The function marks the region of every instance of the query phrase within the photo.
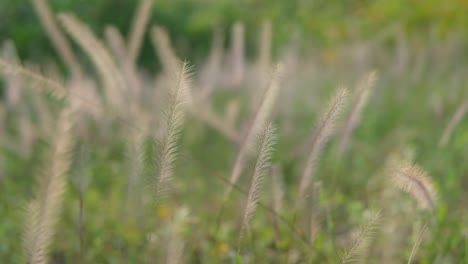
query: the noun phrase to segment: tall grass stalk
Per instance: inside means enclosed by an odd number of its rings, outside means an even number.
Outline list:
[[[146,26],[148,23],[150,18],[154,0],[140,0],[140,3],[137,9],[132,22],[130,33],[128,37],[128,48],[129,60],[133,65],[138,57],[139,52],[142,44],[145,30]]]
[[[71,72],[73,77],[77,77],[81,74],[82,70],[70,45],[62,32],[59,28],[56,22],[52,12],[47,4],[46,0],[33,0],[32,2],[35,9],[39,17],[40,21],[44,28],[47,32],[55,48],[58,52],[60,57]]]
[[[114,110],[120,109],[123,104],[124,93],[127,89],[124,81],[119,70],[116,65],[110,54],[101,41],[97,39],[88,27],[71,14],[62,13],[59,14],[59,18],[65,29],[89,56],[93,62],[99,74],[99,76],[102,80],[105,94],[104,99],[109,101],[108,102]]]
[[[339,88],[331,100],[326,110],[322,115],[313,137],[312,143],[309,147],[310,151],[307,157],[303,171],[299,181],[298,194],[297,192],[298,201],[302,200],[312,179],[314,170],[321,150],[328,141],[334,130],[335,124],[347,101],[348,95],[348,90],[345,88]]]
[[[241,227],[239,235],[239,243],[238,250],[240,254],[241,242],[248,224],[253,215],[258,203],[259,197],[259,191],[263,184],[263,179],[268,172],[270,168],[271,164],[271,157],[274,145],[276,140],[275,138],[276,128],[271,124],[266,127],[261,136],[260,141],[260,149],[256,163],[254,173],[251,182],[249,190]]]
[[[380,213],[373,213],[369,218],[367,223],[363,226],[360,229],[356,236],[353,240],[350,245],[345,252],[340,261],[343,264],[347,263],[360,262],[361,258],[365,255],[369,247],[373,237],[379,225],[380,221]]]
[[[250,126],[242,142],[231,173],[230,180],[230,184],[225,194],[225,201],[229,196],[233,187],[237,182],[243,171],[247,157],[251,152],[256,140],[256,136],[261,130],[270,118],[272,112],[280,89],[280,80],[282,76],[282,71],[283,69],[281,64],[278,64],[270,80],[268,87],[265,92],[262,101],[253,118]]]
[[[415,243],[414,244],[410,255],[407,263],[410,264],[411,264],[414,257],[417,251],[422,240],[423,236],[427,230],[428,229],[428,225],[426,222],[426,225],[425,223],[419,233]]]
[[[439,146],[444,146],[448,143],[451,136],[453,132],[459,123],[460,123],[464,116],[468,111],[468,97],[457,109],[447,125],[439,142]]]
[[[158,25],[151,28],[151,40],[154,48],[162,64],[165,74],[169,75],[176,71],[177,68],[178,58],[173,48],[172,48],[169,35],[165,29],[161,26]]]
[[[56,232],[56,225],[58,223],[63,201],[63,197],[66,187],[66,176],[70,167],[71,157],[72,135],[70,130],[73,124],[73,118],[74,106],[68,106],[61,114],[58,121],[56,131],[51,148],[51,155],[49,164],[43,178],[40,179],[38,191],[34,199],[27,205],[27,219],[23,239],[27,262],[34,264],[39,264],[48,263],[48,252],[54,236]]]
[[[358,86],[358,88],[352,100],[348,115],[344,123],[343,129],[341,133],[338,149],[340,155],[346,151],[348,145],[353,131],[358,124],[360,120],[361,113],[363,109],[367,103],[369,96],[377,78],[377,75],[375,71],[371,71],[361,82]]]
[[[187,63],[183,63],[179,68],[174,79],[173,87],[168,105],[164,112],[166,120],[166,131],[160,143],[159,155],[157,161],[157,167],[159,171],[159,176],[154,184],[155,190],[154,194],[156,195],[157,199],[164,195],[168,191],[170,182],[172,179],[174,166],[177,156],[179,146],[178,145],[178,141],[182,130],[185,111],[185,107],[187,100],[189,87],[188,78],[188,67]]]

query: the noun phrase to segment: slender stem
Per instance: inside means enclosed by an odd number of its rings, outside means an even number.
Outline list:
[[[84,208],[83,193],[81,190],[79,193],[79,233],[80,245],[81,263],[85,263],[85,250],[84,231]]]
[[[468,237],[466,234],[465,237],[465,263],[468,263]]]
[[[422,228],[419,233],[416,241],[412,249],[410,256],[408,260],[408,264],[411,264],[414,256],[416,252],[419,247],[421,241],[424,234],[428,228],[428,224],[426,222]]]
[[[214,235],[217,236],[218,233],[220,228],[222,219],[224,212],[227,200],[225,199],[223,199],[220,210],[218,212],[216,219]]]
[[[294,223],[297,222],[293,219],[292,221],[286,217],[282,215],[276,213],[274,209],[265,204],[261,202],[258,202],[258,206],[266,210],[276,216],[280,222],[286,225],[294,235],[294,237],[298,239],[304,246],[309,247],[310,245],[308,240],[303,236],[302,232],[299,231]],[[248,194],[248,192],[236,184],[232,184],[233,190],[235,190],[244,195]],[[229,181],[229,179],[221,176],[216,176],[215,178],[220,180],[227,184],[231,184]],[[220,215],[224,213],[220,212],[217,218],[217,225],[215,234],[217,234],[219,227],[221,219]],[[224,208],[223,211],[225,210],[225,205],[221,206]],[[223,201],[223,204],[227,202]]]

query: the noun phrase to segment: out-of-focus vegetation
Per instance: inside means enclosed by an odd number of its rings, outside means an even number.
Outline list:
[[[246,40],[247,51],[252,55],[255,50],[255,43],[261,22],[268,18],[275,26],[275,33],[273,37],[273,49],[277,51],[290,41],[294,34],[299,34],[302,40],[301,45],[303,51],[307,51],[310,46],[333,47],[357,38],[365,39],[380,34],[384,34],[393,28],[398,26],[410,39],[424,45],[422,36],[432,33],[437,37],[444,39],[451,32],[455,31],[468,36],[468,3],[463,0],[451,0],[447,1],[429,0],[425,1],[415,0],[406,1],[402,0],[387,1],[383,0],[367,0],[333,1],[322,0],[312,1],[294,0],[290,1],[278,0],[243,0],[239,1],[223,0],[161,0],[154,4],[150,21],[162,25],[168,29],[182,57],[190,59],[199,58],[208,51],[213,30],[217,28],[228,30],[230,25],[237,21],[242,21],[248,29]],[[0,37],[13,39],[22,59],[37,59],[55,55],[34,11],[27,0],[7,0],[0,3]],[[139,1],[107,0],[92,2],[51,0],[50,5],[53,11],[72,11],[98,33],[103,33],[104,26],[108,24],[116,25],[124,34],[128,33],[133,13]],[[152,65],[152,60],[148,59],[151,49],[148,37],[143,51],[142,62],[146,65]]]
[[[34,257],[48,255],[51,263],[340,263],[406,263],[411,258],[413,263],[468,263],[468,193],[468,90],[467,86],[468,4],[464,1],[400,1],[226,1],[154,1],[137,61],[130,59],[130,30],[139,1],[34,1],[48,4],[55,15],[52,19],[71,46],[72,64],[63,57],[66,52],[56,50],[30,1],[0,1],[0,76],[2,91],[0,114],[0,263],[40,262]],[[187,77],[176,62],[177,58],[190,60]],[[270,121],[277,127],[262,134]],[[263,157],[257,141],[265,143]],[[282,65],[272,74],[275,63]]]

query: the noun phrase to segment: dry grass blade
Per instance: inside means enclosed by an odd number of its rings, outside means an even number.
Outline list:
[[[138,100],[140,93],[140,80],[137,73],[134,63],[130,61],[128,53],[125,47],[124,40],[120,32],[116,27],[112,26],[107,26],[105,32],[106,38],[109,46],[112,51],[116,57],[125,76],[126,82],[127,80],[127,85],[133,93],[132,97]]]
[[[238,22],[233,25],[231,39],[231,51],[230,55],[231,71],[230,75],[229,84],[237,88],[243,81],[245,76],[244,53],[244,24]]]
[[[260,145],[260,149],[249,191],[245,210],[242,221],[241,228],[239,236],[239,251],[240,249],[240,244],[246,228],[257,206],[259,198],[259,191],[263,183],[263,179],[265,175],[268,171],[271,165],[271,157],[274,145],[276,140],[275,138],[276,128],[270,124],[265,129],[261,136]]]
[[[342,264],[355,262],[359,261],[359,259],[363,257],[369,247],[374,234],[379,225],[380,217],[380,213],[373,213],[370,217],[366,225],[362,226],[357,234],[344,254],[340,261]]]
[[[203,100],[210,96],[214,89],[217,82],[219,78],[223,55],[223,46],[224,40],[222,31],[218,29],[214,33],[211,47],[211,51],[207,62],[201,73],[200,80],[200,93],[197,97]]]
[[[66,181],[66,175],[70,165],[70,150],[72,143],[71,133],[73,105],[63,111],[57,125],[57,130],[51,150],[51,161],[44,177],[40,180],[38,192],[34,200],[30,202],[27,208],[27,218],[24,236],[24,246],[28,263],[40,264],[49,262],[47,260],[48,249],[55,233],[55,227],[58,220],[62,205]]]
[[[458,108],[448,124],[444,131],[443,135],[440,140],[439,145],[440,146],[445,146],[448,142],[454,130],[458,124],[459,124],[463,117],[468,111],[468,99],[466,99],[462,105]]]
[[[230,176],[230,185],[229,185],[225,195],[226,200],[232,191],[232,186],[237,182],[244,168],[247,155],[251,152],[252,148],[255,144],[255,140],[256,136],[267,122],[270,116],[276,101],[280,88],[280,80],[282,76],[282,72],[283,68],[281,64],[277,65],[276,69],[264,94],[262,102],[256,112],[251,125],[242,143]]]
[[[375,71],[373,71],[366,76],[366,77],[359,85],[350,108],[349,113],[344,125],[340,139],[339,146],[339,153],[341,154],[346,151],[350,138],[355,127],[358,125],[361,113],[367,102],[372,89],[374,85],[377,78],[377,75]]]
[[[64,35],[60,30],[56,23],[53,15],[50,9],[47,5],[45,0],[32,0],[33,4],[36,11],[39,16],[41,22],[48,34],[52,42],[56,49],[59,53],[60,57],[71,71],[73,76],[77,76],[80,75],[81,71],[79,64],[69,44]]]
[[[128,49],[129,59],[132,64],[134,64],[138,57],[139,52],[143,39],[145,29],[150,17],[152,9],[153,4],[153,0],[141,0],[133,20],[128,41]]]
[[[11,64],[1,59],[0,60],[0,71],[1,71],[8,75],[15,75],[33,81],[37,85],[41,85],[40,89],[42,89],[47,92],[52,94],[58,98],[63,98],[67,96],[68,92],[61,84],[54,80],[45,77],[39,74],[27,69],[20,66]]]
[[[177,60],[178,62],[177,56],[174,51],[171,45],[170,39],[168,34],[163,27],[159,26],[153,26],[151,30],[151,38],[153,45],[160,60],[163,66],[166,75],[174,72],[177,67]]]
[[[15,106],[20,100],[21,95],[21,91],[20,89],[23,83],[22,79],[15,75],[3,75],[5,87],[4,88],[5,97],[7,105]],[[19,64],[19,59],[17,51],[13,41],[7,39],[0,48],[0,58],[5,60],[7,62],[13,64]],[[0,63],[2,62],[0,59]]]
[[[159,155],[157,164],[159,172],[159,177],[157,180],[155,193],[156,197],[160,197],[166,193],[169,187],[170,180],[172,180],[174,163],[177,157],[178,147],[178,141],[182,128],[185,111],[184,107],[187,102],[188,92],[189,88],[187,68],[187,64],[185,62],[179,69],[175,78],[174,88],[171,91],[170,101],[166,110],[165,108],[166,124],[166,131],[160,145]]]
[[[94,98],[90,98],[81,92],[77,89],[67,89],[60,83],[56,81],[34,72],[23,67],[17,65],[13,65],[1,59],[0,60],[0,70],[6,74],[16,75],[27,80],[31,81],[32,84],[36,86],[34,88],[48,93],[53,96],[59,99],[67,98],[70,101],[77,99],[81,105],[85,105],[85,106],[97,111],[101,111],[104,107],[102,105],[94,100]],[[130,128],[136,130],[140,130],[135,124],[127,119],[120,117],[118,113],[112,112],[110,114],[120,122]]]
[[[268,82],[268,70],[270,66],[271,56],[271,49],[272,27],[271,20],[267,20],[262,23],[261,30],[259,38],[259,45],[258,49],[259,55],[256,63],[257,73],[257,77],[258,79],[256,83],[257,87],[253,93],[251,97],[251,108],[255,107],[259,102],[261,100],[261,96],[266,83]]]
[[[434,209],[435,205],[436,195],[434,185],[431,180],[427,173],[423,169],[416,165],[412,165],[407,162],[403,161],[400,167],[393,171],[392,176],[392,180],[395,185],[399,188],[403,190],[413,196],[421,207],[425,209]]]
[[[218,131],[227,137],[233,142],[237,143],[239,140],[238,132],[218,116],[208,107],[202,104],[197,104],[196,100],[201,100],[199,93],[195,99],[193,94],[188,94],[188,102],[191,114],[192,114],[197,118],[205,122]],[[171,46],[171,45],[168,33],[160,26],[154,26],[151,31],[151,39],[156,52],[162,63],[165,75],[170,75],[177,67],[178,58]]]
[[[270,66],[271,47],[272,29],[272,25],[270,20],[267,20],[262,23],[260,38],[259,43],[259,52],[258,65],[260,69],[259,68],[261,75],[267,68],[269,64]]]
[[[314,133],[313,140],[310,149],[300,181],[298,195],[299,199],[303,198],[312,178],[314,169],[321,150],[327,142],[329,138],[332,134],[337,120],[344,107],[348,97],[348,90],[344,88],[340,88],[335,94],[328,106],[327,110],[323,114],[316,130]]]
[[[96,38],[88,27],[82,23],[74,16],[70,14],[60,14],[59,18],[66,30],[83,49],[89,56],[95,65],[104,86],[105,98],[108,99],[113,107],[118,107],[122,105],[123,93],[126,90],[125,83],[121,75],[110,54],[103,44]]]
[[[105,28],[105,35],[106,41],[111,51],[117,60],[120,65],[124,65],[127,63],[128,59],[128,53],[126,49],[124,39],[122,35],[118,29],[114,26],[110,25]]]

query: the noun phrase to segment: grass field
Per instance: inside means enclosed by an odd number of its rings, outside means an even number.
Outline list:
[[[4,85],[0,106],[0,263],[413,263],[468,263],[468,161],[468,104],[466,38],[454,32],[441,37],[434,33],[416,41],[405,34],[397,24],[384,30],[381,34],[325,48],[312,45],[306,52],[299,51],[296,38],[277,56],[271,56],[271,39],[276,25],[266,22],[262,24],[256,54],[246,57],[242,37],[250,29],[239,23],[233,26],[228,48],[223,45],[226,34],[215,32],[210,54],[206,59],[192,63],[179,58],[165,27],[149,24],[144,1],[128,36],[123,36],[116,27],[106,27],[104,36],[97,36],[81,21],[71,13],[52,14],[44,1],[36,0],[34,4],[42,24],[57,52],[60,62],[20,62],[16,54],[14,43],[6,41],[1,46],[0,77]],[[139,67],[137,61],[144,36],[149,36],[154,46],[154,57],[161,65],[160,71]],[[64,65],[68,71],[65,75],[59,65]]]

